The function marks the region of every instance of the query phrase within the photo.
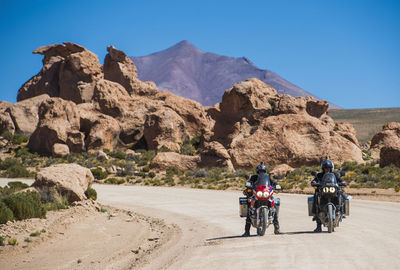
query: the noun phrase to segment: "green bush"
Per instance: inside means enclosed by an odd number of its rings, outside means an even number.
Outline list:
[[[109,154],[110,156],[115,158],[118,159],[126,159],[126,155],[123,151],[119,150],[115,150],[113,151]]]
[[[15,133],[11,141],[15,144],[20,144],[28,142],[29,138],[26,136],[22,134]]]
[[[0,202],[0,224],[4,224],[15,219],[12,211],[1,201]]]
[[[13,246],[18,245],[18,243],[17,239],[13,238],[9,238],[8,241],[8,245],[12,245]]]
[[[19,163],[18,159],[10,158],[9,157],[7,158],[3,161],[0,160],[0,170],[4,170],[8,169],[8,168],[16,165],[20,165],[20,161]]]
[[[3,198],[3,201],[8,208],[13,212],[15,219],[20,220],[37,217],[40,218],[46,218],[46,210],[41,203],[39,193],[27,191],[28,192],[23,192],[9,195]]]
[[[54,201],[43,204],[43,206],[46,210],[47,211],[57,210],[64,209],[68,209],[69,205],[69,203],[67,197],[63,196],[59,195],[61,194],[57,194],[52,198],[53,200]]]
[[[104,179],[108,177],[108,173],[105,171],[104,171],[100,168],[93,168],[95,169],[91,169],[91,171],[94,177],[99,180]]]
[[[1,175],[7,178],[17,178],[32,177],[33,175],[33,174],[20,164],[17,164],[7,168],[5,172]]]
[[[117,185],[125,183],[125,179],[111,178],[107,178],[105,181],[105,183],[110,184],[119,184]]]
[[[156,176],[155,172],[149,172],[148,175],[150,178],[154,178]]]
[[[30,153],[28,148],[24,147],[20,149],[16,152],[15,157],[24,157],[33,155],[34,154]]]
[[[36,237],[41,235],[41,232],[40,231],[37,231],[33,232],[29,235],[32,237]]]
[[[97,199],[97,194],[96,190],[90,187],[89,186],[85,192],[86,197],[90,199],[95,200]]]

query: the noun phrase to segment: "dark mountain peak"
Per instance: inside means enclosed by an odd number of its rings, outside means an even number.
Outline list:
[[[165,50],[166,51],[168,51],[168,53],[173,53],[177,54],[188,53],[192,52],[193,53],[205,53],[199,49],[187,40],[184,40],[180,42]]]
[[[244,57],[235,58],[202,51],[188,41],[183,40],[165,50],[146,56],[131,58],[138,69],[138,76],[140,80],[149,81],[154,81],[159,89],[165,89],[170,91],[175,94],[198,101],[202,104],[208,106],[220,102],[225,91],[230,88],[236,83],[251,78],[258,78],[277,90],[279,93],[291,95],[295,97],[303,96],[315,96],[279,76],[275,73],[268,70],[260,69],[256,66],[248,58]]]

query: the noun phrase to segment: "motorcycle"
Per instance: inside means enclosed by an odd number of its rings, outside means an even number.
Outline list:
[[[341,222],[344,217],[349,215],[349,204],[350,196],[344,198],[342,189],[339,186],[336,180],[336,177],[334,173],[325,173],[320,183],[312,183],[312,186],[317,190],[315,198],[316,198],[315,211],[313,213],[313,203],[314,197],[312,196],[308,197],[308,204],[309,216],[319,215],[318,216],[324,226],[328,228],[328,232],[331,233],[333,232],[335,227],[339,227],[339,223]],[[313,172],[312,175],[316,177],[316,172]],[[342,187],[346,186],[346,183],[342,183]],[[344,172],[341,172],[341,176],[344,176]]]
[[[250,214],[251,225],[257,229],[257,235],[263,236],[266,230],[269,226],[273,222],[276,211],[275,204],[279,205],[280,203],[279,198],[273,198],[273,195],[278,193],[281,189],[280,185],[276,185],[275,191],[271,184],[269,176],[265,174],[266,175],[259,175],[257,180],[254,184],[254,187],[250,181],[246,181],[246,189],[243,193],[247,196],[239,198],[240,208],[240,217],[247,217],[249,210]]]

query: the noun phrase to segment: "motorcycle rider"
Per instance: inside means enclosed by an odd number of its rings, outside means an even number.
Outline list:
[[[267,169],[263,162],[259,162],[261,163],[256,167],[256,175],[252,175],[250,179],[248,181],[252,183],[252,187],[254,184],[257,180],[259,175],[265,174],[267,173]],[[273,222],[274,226],[274,233],[276,234],[280,234],[280,229],[278,217],[279,215],[279,207],[280,207],[278,203],[276,203],[275,206],[276,210]],[[246,221],[245,226],[245,231],[243,235],[241,236],[246,237],[250,236],[250,232],[251,222],[250,218],[251,214],[250,209],[247,213]],[[277,184],[277,182],[273,181],[270,177],[270,182],[273,188],[275,189]],[[249,196],[250,195],[246,193],[246,191],[242,192],[247,196]],[[250,208],[250,204],[249,206],[249,210]]]
[[[321,166],[322,172],[318,173],[311,183],[312,186],[319,185],[324,175],[331,172],[335,175],[336,180],[339,186],[347,186],[347,182],[343,181],[339,173],[332,171],[334,170],[334,166],[333,162],[328,159],[328,157],[324,157],[326,158],[321,162]],[[315,220],[317,224],[317,226],[314,232],[322,232],[322,223],[318,216],[318,213],[316,213],[316,207],[317,195],[318,189],[316,189],[314,194],[313,209],[313,213],[315,213],[313,221],[314,220]],[[345,195],[343,190],[341,188],[339,197],[340,195],[344,200],[347,196]]]

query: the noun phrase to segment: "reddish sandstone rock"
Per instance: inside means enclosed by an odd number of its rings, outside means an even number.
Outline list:
[[[387,123],[383,126],[382,131],[379,132],[375,135],[374,136],[371,141],[370,150],[371,153],[374,158],[379,158],[380,156],[380,152],[383,147],[400,147],[400,122],[390,122],[388,123]]]

